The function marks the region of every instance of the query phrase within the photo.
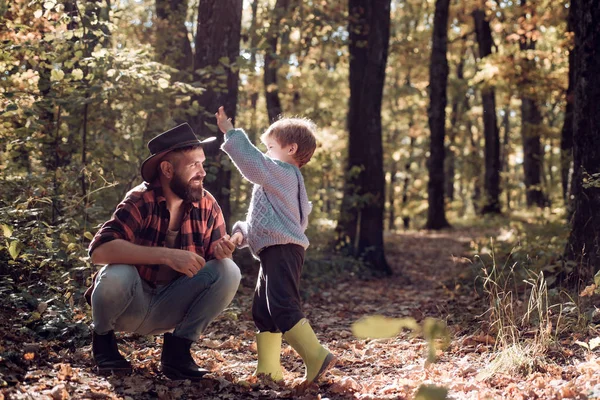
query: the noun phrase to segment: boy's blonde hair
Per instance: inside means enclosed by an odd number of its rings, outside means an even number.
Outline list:
[[[275,138],[279,145],[283,147],[295,143],[297,144],[297,150],[293,157],[297,163],[301,167],[308,163],[313,155],[317,145],[315,136],[316,126],[311,120],[304,118],[282,118],[269,126],[269,127],[261,136],[262,141],[269,137]]]

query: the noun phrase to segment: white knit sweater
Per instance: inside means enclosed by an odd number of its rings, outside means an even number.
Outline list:
[[[234,164],[245,178],[254,184],[251,200],[246,220],[236,222],[233,227],[232,234],[240,231],[245,239],[240,248],[249,246],[255,257],[263,249],[268,246],[284,244],[297,244],[307,248],[309,244],[308,238],[304,233],[308,224],[308,216],[312,209],[312,205],[309,201],[301,172],[297,166],[268,157],[252,144],[242,129],[235,129],[228,131],[221,149],[228,154]]]

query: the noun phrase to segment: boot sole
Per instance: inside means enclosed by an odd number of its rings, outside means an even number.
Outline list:
[[[161,365],[161,373],[171,380],[184,380],[197,381],[202,380],[205,375],[209,373],[208,371],[199,376],[191,376],[183,374],[176,369],[165,365]]]
[[[102,368],[96,367],[96,372],[98,375],[107,376],[115,374],[113,375],[128,375],[132,374],[133,370],[132,368]]]
[[[329,353],[325,359],[319,371],[313,380],[306,383],[308,384],[316,382],[330,369],[334,366],[337,360],[336,356],[331,353]]]

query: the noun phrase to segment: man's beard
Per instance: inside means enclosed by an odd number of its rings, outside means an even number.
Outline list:
[[[172,191],[179,197],[185,201],[189,201],[194,202],[201,200],[203,195],[203,189],[202,180],[200,180],[200,184],[196,187],[192,187],[191,181],[197,180],[195,178],[187,183],[181,179],[179,175],[174,175],[173,179],[170,181],[169,186]]]

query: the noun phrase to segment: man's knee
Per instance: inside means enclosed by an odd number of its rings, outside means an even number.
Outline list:
[[[95,286],[92,295],[92,302],[102,301],[107,298],[112,299],[125,295],[130,295],[135,289],[140,280],[139,274],[134,266],[122,264],[112,264],[102,268],[96,278]]]
[[[215,263],[215,270],[217,274],[217,278],[215,283],[219,285],[223,290],[228,291],[236,292],[239,286],[241,279],[241,273],[239,268],[233,260],[227,258],[220,260],[211,260],[210,263]]]
[[[237,265],[232,259],[227,258],[219,261],[221,265],[219,269],[221,273],[221,279],[227,282],[237,290],[241,280],[241,271]]]

